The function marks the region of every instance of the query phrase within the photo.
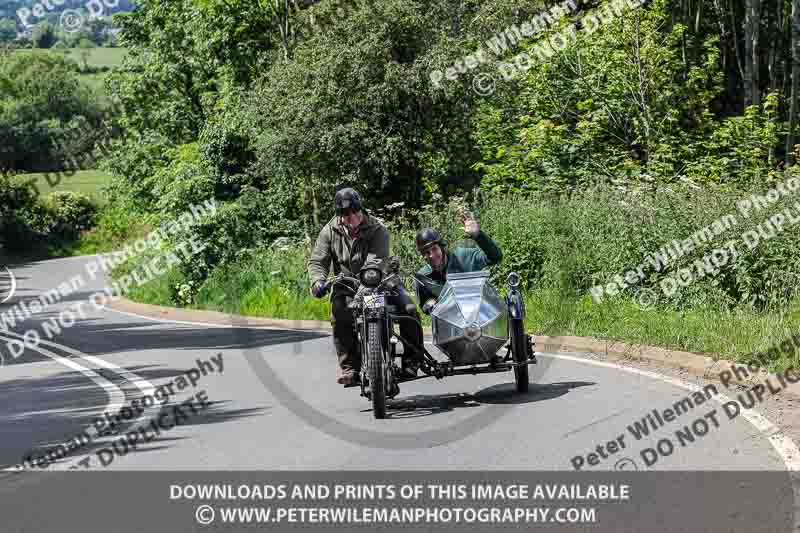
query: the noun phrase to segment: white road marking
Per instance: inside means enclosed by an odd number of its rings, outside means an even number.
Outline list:
[[[783,434],[778,427],[754,409],[745,409],[741,407],[742,417],[758,430],[772,445],[782,459],[789,471],[800,472],[800,450],[791,438]],[[702,388],[681,379],[664,376],[654,372],[632,368],[624,367],[614,363],[590,360],[573,356],[536,352],[537,355],[576,362],[600,367],[609,368],[640,375],[665,382],[680,388],[694,392],[702,392]],[[722,393],[712,396],[720,405],[734,400]]]
[[[15,293],[16,289],[16,280],[14,275],[12,271],[7,267],[5,269],[8,273],[11,279],[11,288],[7,295],[5,299],[3,299],[0,303],[4,303],[13,297]]]
[[[27,349],[31,349],[38,352],[67,367],[80,373],[105,390],[109,397],[109,402],[105,409],[110,412],[119,411],[123,405],[125,396],[121,388],[96,372],[77,363],[73,359],[61,356],[50,351],[40,347],[32,348],[26,346]],[[18,466],[2,469],[2,471],[20,472]],[[7,340],[13,340],[13,339],[0,333],[0,339]]]
[[[74,356],[112,371],[131,382],[142,391],[143,395],[152,395],[155,391],[154,385],[145,379],[131,371],[95,356],[88,355],[67,346],[54,342],[41,339],[38,343],[57,348]],[[9,334],[24,339],[24,337],[14,332],[6,331],[5,334]]]
[[[226,329],[231,328],[236,328],[285,331],[310,332],[318,331],[313,329],[289,328],[274,326],[259,326],[255,325],[251,326],[243,325],[224,325],[211,323],[201,322],[183,321],[150,317],[116,309],[104,307],[103,310],[157,322],[175,324],[211,327]]]
[[[800,450],[791,438],[783,434],[780,429],[765,417],[753,409],[748,410],[742,409],[742,416],[770,442],[790,471],[800,472]],[[536,354],[558,359],[567,360],[579,363],[614,369],[644,376],[667,383],[686,390],[694,391],[701,391],[702,389],[688,382],[648,371],[625,367],[612,363],[589,360],[583,358],[564,355],[535,352]],[[213,327],[250,327],[248,326],[228,326],[213,324],[190,322],[156,318],[105,308],[108,310],[156,322],[186,324]],[[721,404],[725,401],[733,401],[728,397],[719,393],[715,398]],[[269,328],[273,329],[284,329],[289,330],[288,328]],[[256,327],[250,329],[268,329]]]
[[[98,357],[85,354],[67,346],[50,341],[40,340],[39,343],[57,348],[78,358],[109,370],[132,383],[141,391],[144,396],[154,396],[156,387],[153,384],[135,373]],[[118,387],[112,383],[121,393],[123,402],[116,404],[107,406],[106,410],[109,414],[118,413],[123,406],[124,400],[124,395]],[[51,464],[52,470],[59,470],[66,469],[78,462],[67,460],[65,463]],[[86,434],[97,436],[98,431],[93,424],[86,428]],[[24,339],[24,337],[14,332],[4,332],[6,333]],[[148,411],[155,411],[154,406],[145,410]],[[5,469],[17,471],[17,468]],[[98,375],[89,369],[85,369],[88,371]],[[70,361],[72,360],[68,358],[61,358]],[[75,364],[81,368],[85,367]]]
[[[800,529],[800,480],[797,474],[800,469],[800,452],[795,442],[770,421],[754,409],[746,409],[741,407],[741,416],[757,429],[770,443],[779,455],[790,472],[794,501],[794,520],[795,530]],[[612,363],[591,360],[573,356],[535,352],[537,355],[619,370],[647,377],[668,383],[677,387],[694,392],[701,392],[702,388],[684,380],[661,375],[657,373],[639,369],[625,367]],[[719,393],[712,398],[721,405],[725,402],[732,401],[728,396]]]

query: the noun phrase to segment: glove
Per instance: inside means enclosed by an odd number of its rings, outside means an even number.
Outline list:
[[[423,312],[426,314],[430,314],[437,302],[435,299],[432,298],[425,302],[425,303],[422,307]]]
[[[312,285],[311,290],[312,295],[317,298],[322,298],[327,292],[328,288],[327,283],[323,280],[319,280]]]
[[[395,256],[392,256],[389,260],[389,272],[398,273],[400,269],[400,262],[399,257]]]

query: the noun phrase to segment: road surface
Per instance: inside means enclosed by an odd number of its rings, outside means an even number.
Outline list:
[[[345,389],[335,383],[336,360],[328,333],[248,326],[240,317],[218,325],[171,321],[113,310],[90,298],[110,281],[99,275],[92,280],[85,267],[95,257],[78,257],[14,266],[15,294],[0,306],[0,317],[7,316],[0,338],[3,365],[0,369],[0,500],[17,490],[20,468],[41,472],[78,471],[209,471],[434,471],[639,472],[784,472],[797,469],[797,446],[769,420],[753,410],[730,419],[723,405],[737,394],[719,385],[701,388],[675,378],[595,360],[576,354],[539,354],[539,364],[531,368],[530,393],[516,394],[511,373],[421,379],[401,385],[401,395],[389,404],[387,420],[373,420],[370,403],[353,388]],[[63,295],[27,316],[12,321],[9,314],[61,286]],[[119,422],[111,434],[101,435],[101,427],[116,416]],[[45,519],[34,513],[17,521]],[[19,344],[34,338],[34,330],[42,341]]]

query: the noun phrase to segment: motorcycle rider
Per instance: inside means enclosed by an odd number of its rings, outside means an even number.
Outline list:
[[[498,246],[482,231],[479,224],[470,214],[466,212],[462,214],[465,233],[477,243],[478,248],[457,247],[450,252],[440,232],[433,228],[424,228],[416,234],[416,246],[418,251],[425,259],[428,264],[419,270],[414,283],[417,299],[424,313],[429,315],[436,303],[446,282],[448,273],[460,273],[478,271],[499,263],[502,259],[502,253]]]
[[[328,290],[326,279],[331,266],[335,276],[340,273],[357,278],[359,272],[364,264],[375,262],[385,271],[389,260],[390,238],[388,231],[382,223],[363,209],[360,195],[353,188],[344,188],[337,192],[334,199],[336,214],[321,230],[307,264],[308,273],[311,280],[311,294],[321,299]],[[333,287],[331,320],[334,344],[339,364],[337,383],[347,386],[355,383],[361,367],[361,348],[355,335],[354,317],[348,306],[352,301],[353,292],[337,285]],[[416,377],[423,346],[423,334],[416,306],[402,287],[398,287],[399,295],[388,298],[386,302],[397,307],[399,313],[407,313],[418,321],[399,320],[400,335],[412,345],[404,345],[402,374],[409,378]]]

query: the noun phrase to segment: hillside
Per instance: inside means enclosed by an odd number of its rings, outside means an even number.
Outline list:
[[[30,30],[32,26],[45,22],[49,22],[54,25],[58,25],[63,12],[69,10],[76,10],[81,13],[85,20],[101,17],[107,17],[120,12],[129,12],[136,8],[130,0],[117,0],[115,7],[109,7],[100,0],[63,0],[59,6],[54,2],[43,3],[32,0],[8,0],[0,4],[0,19],[7,18],[15,21],[19,31]],[[39,5],[43,15],[37,18],[35,8]]]

